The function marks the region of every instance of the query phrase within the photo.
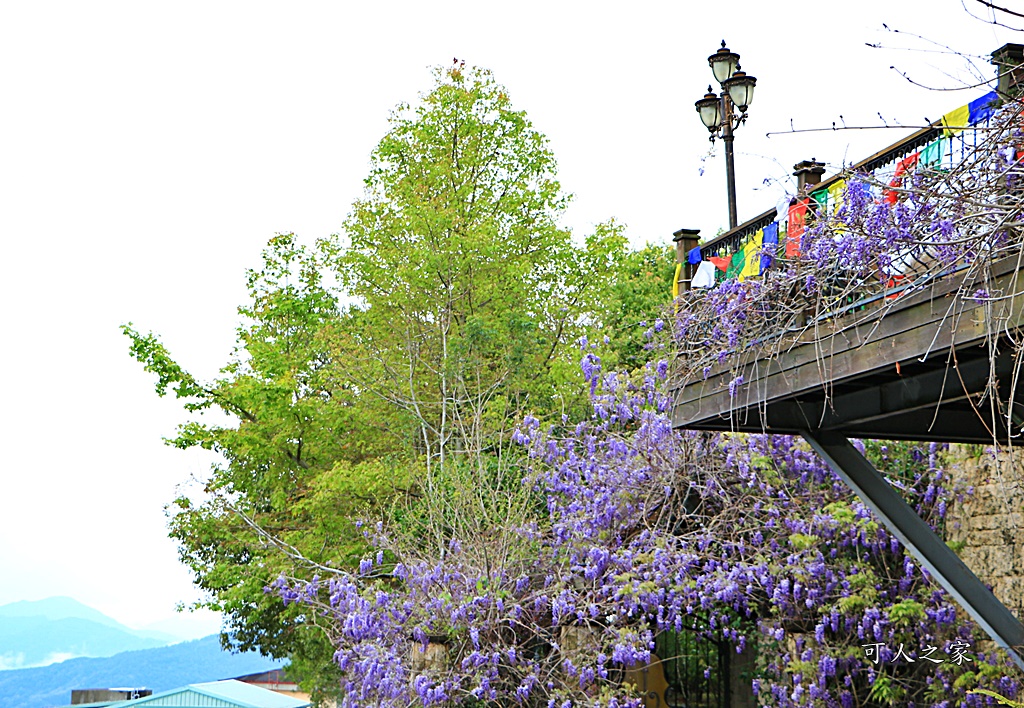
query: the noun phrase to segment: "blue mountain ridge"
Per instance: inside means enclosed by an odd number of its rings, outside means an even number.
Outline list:
[[[96,610],[68,597],[51,597],[36,601],[20,601],[0,606],[0,670],[36,667],[75,657],[104,657],[127,651],[165,646],[182,640],[166,633],[136,630],[124,625]]]
[[[0,617],[0,668],[17,669],[25,667],[36,667],[74,657],[107,657],[126,651],[154,648],[168,645],[168,641],[138,636],[130,631],[78,618],[68,618],[52,620],[40,617]]]
[[[88,620],[101,624],[122,629],[128,629],[115,620],[92,608],[72,598],[64,596],[55,596],[33,601],[19,601],[0,606],[0,617],[40,617],[52,620],[75,618]]]
[[[78,658],[43,667],[0,671],[0,704],[6,708],[45,708],[70,705],[71,689],[123,687],[152,689],[154,693],[194,683],[231,678],[281,667],[285,664],[253,653],[232,654],[221,649],[218,636],[214,635],[206,638],[153,649],[124,652],[107,658]]]

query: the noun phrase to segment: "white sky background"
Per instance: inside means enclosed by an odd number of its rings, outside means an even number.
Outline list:
[[[932,45],[883,30],[882,23],[979,56],[1024,37],[969,18],[959,0],[806,4],[740,0],[729,3],[507,2],[505,3],[11,2],[0,8],[0,293],[3,301],[0,523],[0,603],[68,594],[130,625],[142,626],[172,616],[175,603],[198,597],[167,533],[162,507],[191,475],[203,476],[209,460],[167,448],[161,442],[184,417],[177,403],[154,395],[152,378],[129,356],[120,323],[155,331],[181,363],[203,379],[213,376],[231,352],[246,268],[258,265],[261,248],[276,231],[295,231],[304,242],[339,231],[352,201],[360,195],[370,152],[386,130],[389,109],[432,88],[429,67],[457,58],[491,69],[552,144],[563,186],[577,195],[566,221],[581,237],[595,223],[613,216],[627,225],[632,242],[667,241],[682,226],[713,236],[728,220],[721,148],[699,168],[710,144],[693,106],[712,79],[706,60],[724,37],[758,85],[749,120],[736,137],[740,221],[775,205],[795,162],[814,157],[833,166],[865,157],[907,133],[879,130],[765,136],[765,132],[833,125],[880,125],[878,115],[915,127],[977,97],[984,88],[942,93],[915,87],[888,67],[895,65],[926,85],[953,87],[970,80],[962,60],[945,53],[868,48],[865,43],[932,49]]]

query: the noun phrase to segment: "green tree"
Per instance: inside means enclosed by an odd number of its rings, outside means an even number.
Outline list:
[[[603,320],[604,328],[611,341],[611,349],[605,359],[607,366],[626,370],[636,370],[655,357],[648,348],[652,339],[649,334],[659,318],[667,319],[671,300],[672,282],[675,271],[675,248],[671,245],[648,244],[643,249],[624,252],[616,265],[616,274],[605,302]]]
[[[546,141],[488,72],[458,64],[435,71],[435,87],[414,105],[401,105],[391,116],[391,128],[373,154],[364,198],[355,203],[342,234],[306,249],[291,234],[274,237],[264,252],[262,268],[248,273],[249,303],[238,310],[246,323],[238,329],[236,352],[214,382],[201,383],[173,358],[156,336],[125,326],[133,355],[157,376],[156,392],[178,396],[191,417],[167,443],[182,449],[201,448],[218,453],[201,498],[182,496],[169,505],[170,532],[210,607],[226,613],[225,644],[291,658],[296,674],[315,690],[337,687],[331,635],[314,616],[263,592],[277,576],[308,577],[324,568],[351,568],[366,551],[365,539],[353,522],[359,518],[400,517],[411,534],[421,530],[443,538],[453,526],[472,527],[479,538],[508,516],[510,502],[525,505],[517,469],[507,452],[511,427],[528,411],[557,420],[587,403],[578,375],[576,338],[645,309],[623,282],[641,283],[649,257],[630,255],[620,227],[609,221],[579,244],[558,222],[569,199],[555,178],[556,163]],[[669,297],[666,285],[650,286],[652,312]]]
[[[356,516],[380,514],[380,506],[407,486],[401,421],[373,400],[358,397],[330,357],[331,332],[351,325],[353,315],[339,309],[337,297],[322,284],[323,268],[290,234],[273,238],[263,255],[263,269],[248,272],[250,303],[238,310],[247,323],[238,329],[236,351],[217,380],[203,385],[179,365],[155,336],[125,326],[133,355],[157,376],[157,394],[175,393],[188,412],[202,414],[214,409],[229,415],[194,417],[166,442],[180,449],[203,448],[219,455],[205,486],[206,497],[198,502],[183,494],[169,506],[171,536],[178,541],[181,561],[194,573],[195,583],[208,594],[210,607],[226,613],[225,645],[293,659],[297,672],[321,687],[335,685],[330,640],[315,624],[316,618],[286,611],[263,591],[279,573],[296,574],[296,562],[345,567],[364,551],[364,539],[349,521]]]
[[[555,176],[556,163],[546,141],[488,72],[458,64],[435,71],[436,87],[415,106],[401,105],[391,116],[391,129],[374,151],[364,198],[356,202],[345,227],[345,238],[325,244],[325,252],[335,259],[348,292],[356,298],[365,330],[352,331],[344,344],[361,386],[410,414],[417,424],[417,443],[427,467],[442,465],[451,454],[499,452],[509,426],[525,409],[544,412],[572,405],[578,386],[564,372],[566,347],[595,322],[611,286],[614,271],[626,249],[621,229],[612,223],[600,225],[580,248],[558,221],[568,201]]]

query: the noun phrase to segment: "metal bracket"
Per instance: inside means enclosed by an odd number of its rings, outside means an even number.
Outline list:
[[[1003,648],[1020,668],[1024,671],[1024,626],[913,510],[864,456],[840,433],[817,430],[805,430],[800,433],[813,448],[903,544],[918,561],[959,603],[999,646]]]

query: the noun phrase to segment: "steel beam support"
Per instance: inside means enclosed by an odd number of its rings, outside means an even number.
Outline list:
[[[817,430],[804,430],[801,434],[815,450],[903,544],[925,569],[947,590],[998,645],[1005,649],[1017,665],[1024,671],[1024,626],[995,596],[915,512],[864,456],[840,433]]]

